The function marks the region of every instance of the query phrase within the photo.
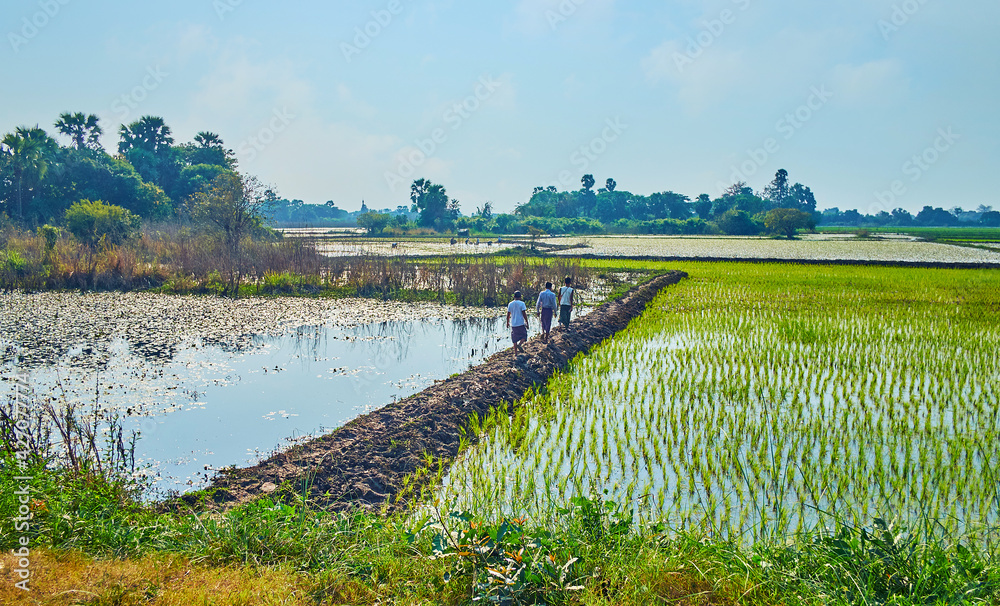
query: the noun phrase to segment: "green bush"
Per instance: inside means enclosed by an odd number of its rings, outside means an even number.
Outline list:
[[[758,235],[762,230],[762,226],[752,218],[746,211],[731,209],[717,219],[716,223],[721,231],[728,235]]]
[[[24,270],[27,264],[26,260],[17,251],[11,250],[7,250],[0,254],[0,266],[7,272],[17,275],[21,274]]]
[[[38,227],[37,232],[40,237],[42,237],[45,243],[45,248],[47,252],[51,252],[54,248],[60,234],[60,228],[47,224],[42,226]]]
[[[119,206],[107,204],[101,200],[94,201],[82,200],[73,204],[65,213],[65,221],[67,229],[82,242],[92,246],[102,241],[110,246],[117,246],[129,240],[137,233],[139,226],[139,217]]]

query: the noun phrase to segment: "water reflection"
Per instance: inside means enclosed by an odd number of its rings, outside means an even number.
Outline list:
[[[89,405],[95,402],[128,415],[126,428],[141,432],[136,458],[147,465],[159,493],[202,486],[215,469],[230,465],[245,466],[293,442],[332,430],[355,417],[413,394],[438,380],[465,370],[510,345],[503,317],[456,320],[391,321],[351,327],[303,326],[281,337],[249,336],[237,346],[193,340],[178,347],[168,356],[150,357],[125,339],[117,339],[109,350],[107,362],[101,369],[73,367],[73,349],[55,364],[29,369],[31,384],[37,394],[53,395]],[[0,374],[11,376],[16,367],[7,363]],[[7,381],[0,389],[11,389]]]

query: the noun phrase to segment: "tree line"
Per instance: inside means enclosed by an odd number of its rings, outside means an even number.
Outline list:
[[[535,188],[529,200],[509,214],[495,214],[489,201],[468,216],[461,215],[459,202],[449,197],[444,186],[422,179],[414,181],[411,187],[411,212],[419,214],[417,221],[410,222],[400,213],[366,213],[358,218],[358,224],[372,233],[402,233],[408,230],[429,229],[441,232],[463,229],[481,233],[523,234],[532,232],[589,234],[604,233],[703,234],[719,233],[745,235],[772,233],[791,237],[797,230],[814,228],[817,218],[815,197],[809,188],[799,183],[790,184],[786,170],[782,169],[761,193],[755,193],[744,181],[734,184],[713,201],[706,193],[693,200],[687,196],[670,191],[641,195],[619,189],[614,179],[606,179],[604,187],[595,189],[596,181],[591,174],[583,175],[579,191],[560,191],[554,186]]]
[[[60,115],[53,128],[69,142],[63,146],[40,126],[18,128],[4,136],[0,145],[0,200],[3,212],[24,224],[42,224],[59,220],[73,203],[83,200],[100,201],[120,207],[144,219],[162,220],[177,214],[194,194],[207,188],[221,176],[231,177],[236,174],[236,162],[232,150],[226,148],[220,136],[208,131],[199,132],[191,142],[177,144],[168,125],[160,117],[144,116],[134,122],[119,126],[117,152],[114,156],[103,148],[100,141],[104,131],[96,115],[66,112]]]

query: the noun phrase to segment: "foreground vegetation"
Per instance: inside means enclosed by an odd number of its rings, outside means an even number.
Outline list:
[[[27,476],[33,520],[27,530],[0,523],[1,602],[67,604],[467,604],[476,601],[505,604],[1000,604],[1000,564],[997,559],[997,405],[995,388],[997,331],[996,272],[780,265],[671,263],[692,278],[664,293],[629,329],[577,361],[510,417],[498,414],[474,427],[484,439],[453,465],[446,490],[405,515],[322,512],[298,498],[282,504],[263,500],[223,514],[209,510],[161,511],[142,503],[114,417],[95,417],[100,426],[66,422],[52,427],[39,415],[18,426],[9,401],[1,415],[0,520],[14,520]],[[655,262],[581,261],[591,272],[666,270]],[[14,587],[20,536],[30,543],[31,594]],[[62,450],[42,447],[45,428],[59,436]],[[30,435],[27,450],[16,442]]]
[[[126,485],[95,477],[37,467],[16,472],[32,477],[29,592],[16,588],[18,560],[9,550],[16,548],[19,536],[5,523],[0,539],[3,548],[0,597],[4,604],[385,604],[468,604],[474,599],[503,604],[651,604],[665,601],[683,604],[910,604],[995,603],[1000,592],[1000,567],[985,546],[947,539],[934,532],[889,526],[877,519],[867,528],[835,524],[785,539],[744,544],[703,532],[671,530],[662,525],[633,526],[625,509],[601,499],[575,499],[542,524],[443,511],[430,518],[386,517],[371,513],[334,514],[313,510],[303,503],[277,504],[264,500],[224,514],[158,513],[135,502]],[[17,513],[12,493],[24,484],[13,479],[11,460],[6,459],[0,484],[5,493],[0,514],[11,520]]]

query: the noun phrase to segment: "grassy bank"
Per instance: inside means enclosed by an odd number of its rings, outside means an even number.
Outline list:
[[[31,477],[33,522],[27,535],[30,546],[30,593],[16,588],[18,559],[10,553],[19,539],[6,523],[0,538],[3,548],[0,599],[5,604],[442,604],[470,604],[476,596],[489,603],[616,604],[905,604],[998,603],[1000,570],[993,553],[937,534],[883,527],[875,520],[867,530],[844,525],[794,535],[787,540],[749,544],[688,532],[675,532],[661,526],[629,527],[626,513],[614,503],[579,498],[542,525],[524,526],[522,521],[478,518],[475,514],[443,511],[427,519],[369,514],[328,514],[299,503],[277,505],[264,500],[223,514],[159,514],[135,502],[126,485],[38,468],[20,471]],[[2,477],[4,520],[15,516],[12,494],[24,484],[14,480],[8,459]]]

